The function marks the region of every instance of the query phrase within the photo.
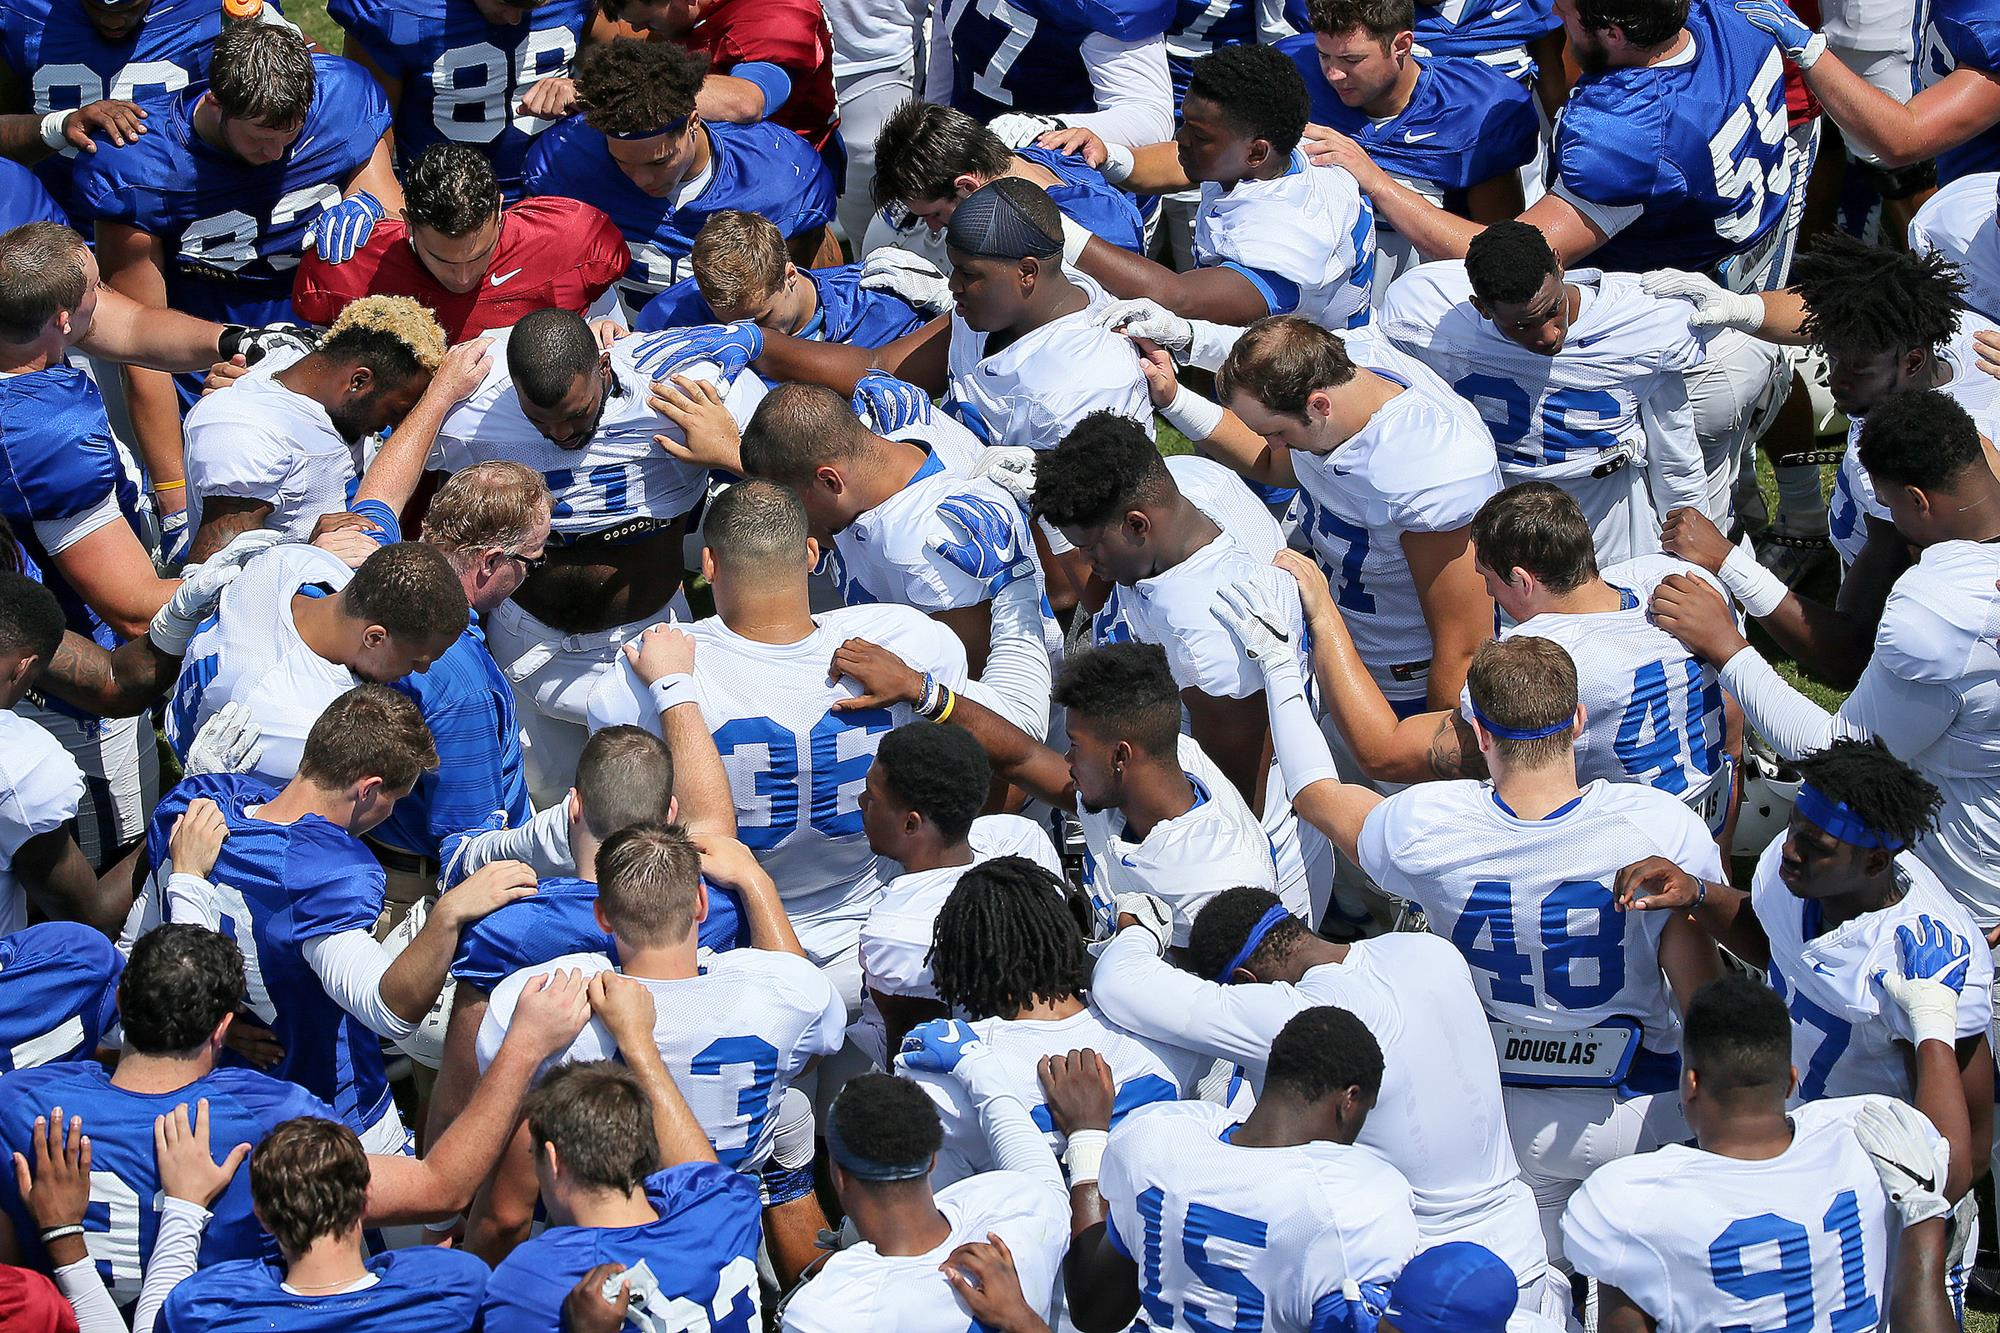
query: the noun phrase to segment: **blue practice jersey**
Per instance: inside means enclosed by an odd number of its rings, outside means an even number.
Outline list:
[[[0,513],[63,609],[66,627],[110,649],[120,640],[57,570],[38,524],[60,525],[112,504],[137,533],[140,498],[135,484],[123,467],[110,432],[99,388],[87,373],[64,362],[40,371],[0,378]],[[80,716],[56,700],[50,706]]]
[[[553,122],[515,111],[528,88],[545,77],[566,74],[595,7],[591,0],[549,0],[521,12],[518,24],[489,24],[470,0],[330,0],[327,13],[362,47],[376,67],[402,83],[394,124],[399,157],[408,164],[435,142],[471,143],[490,159],[509,202],[521,195],[524,161],[533,138]]]
[[[1221,47],[1256,43],[1272,36],[1260,30],[1259,11],[1265,7],[1265,0],[1178,0],[1171,22],[1165,34],[1175,107],[1184,99],[1193,62]],[[1303,0],[1284,0],[1278,21],[1287,34],[1310,31],[1310,20]]]
[[[608,153],[603,135],[576,115],[558,123],[533,142],[526,163],[527,194],[566,196],[589,203],[611,216],[632,249],[632,264],[621,285],[635,306],[692,274],[687,260],[696,234],[712,214],[732,209],[763,215],[787,238],[822,225],[832,217],[835,191],[822,158],[795,133],[767,122],[745,125],[703,123],[711,148],[711,179],[698,195],[681,202],[645,194],[621,169]]]
[[[1413,185],[1448,210],[1465,215],[1467,190],[1489,179],[1513,173],[1534,158],[1539,144],[1539,123],[1531,91],[1493,68],[1470,58],[1421,56],[1418,78],[1403,112],[1379,121],[1342,102],[1322,73],[1311,32],[1282,41],[1277,48],[1291,57],[1308,89],[1312,120],[1348,134],[1387,172]]]
[[[198,1270],[176,1286],[159,1314],[159,1333],[428,1333],[475,1328],[488,1276],[486,1264],[467,1252],[430,1246],[388,1250],[367,1259],[366,1268],[377,1281],[363,1290],[333,1295],[296,1295],[284,1289],[284,1271],[279,1265],[259,1260],[240,1260]]]
[[[1094,96],[1080,47],[1085,38],[1098,33],[1124,41],[1138,41],[1163,34],[1175,20],[1178,0],[949,0],[939,16],[951,43],[952,81],[949,104],[983,122],[1009,112],[1057,115],[1095,110]]]
[[[22,225],[40,221],[51,221],[67,226],[70,221],[67,212],[40,179],[27,168],[9,159],[0,159],[0,234]],[[62,175],[69,175],[69,167],[65,163]]]
[[[1063,182],[1046,191],[1059,208],[1106,242],[1138,253],[1144,250],[1144,222],[1133,197],[1107,183],[1101,173],[1078,157],[1031,145],[1018,150],[1014,154],[1055,174]]]
[[[928,318],[900,298],[888,292],[864,290],[860,286],[861,265],[799,270],[812,284],[819,304],[814,316],[794,337],[872,348],[880,347],[926,324]],[[652,299],[638,314],[633,331],[641,333],[716,322],[717,317],[703,297],[693,277],[687,277]]]
[[[45,1064],[89,1058],[117,1021],[117,987],[125,959],[104,935],[87,926],[70,922],[46,922],[0,938],[0,1074]]]
[[[221,31],[222,7],[211,0],[158,0],[147,9],[133,38],[113,43],[100,37],[76,0],[10,0],[0,7],[0,58],[28,93],[31,111],[39,116],[108,99],[147,101],[205,85],[214,41]],[[66,209],[71,206],[71,175],[80,154],[68,149],[39,163],[34,171]]]
[[[597,925],[593,910],[598,894],[596,883],[565,876],[540,880],[536,894],[507,904],[464,929],[450,973],[454,979],[489,994],[508,976],[577,952],[602,954],[618,962],[616,939]],[[709,912],[698,931],[698,947],[720,952],[748,945],[748,935],[735,891],[708,884]]]
[[[245,964],[246,1008],[275,1035],[286,1054],[269,1072],[294,1081],[331,1105],[357,1135],[375,1126],[392,1108],[378,1036],[329,997],[304,955],[305,942],[351,930],[372,932],[383,905],[385,882],[380,865],[362,842],[319,816],[309,815],[288,826],[251,818],[245,810],[268,803],[278,792],[271,784],[250,775],[218,774],[187,778],[162,799],[147,833],[153,865],[169,865],[168,840],[174,821],[193,799],[204,796],[221,807],[229,832],[210,877],[221,932],[235,940]]]
[[[290,294],[306,228],[325,210],[341,202],[343,184],[367,163],[391,119],[382,88],[359,65],[332,56],[315,55],[316,86],[302,132],[283,159],[265,166],[251,165],[200,139],[191,119],[199,95],[192,90],[148,104],[147,134],[122,148],[104,144],[76,164],[75,189],[79,216],[130,226],[158,237],[166,250],[167,305],[198,317],[254,325],[295,319]]]
[[[116,1300],[125,1305],[136,1298],[160,1221],[161,1191],[154,1150],[154,1120],[174,1107],[208,1099],[211,1141],[220,1153],[239,1142],[258,1143],[277,1125],[300,1116],[332,1117],[332,1110],[297,1085],[247,1069],[218,1069],[174,1092],[149,1094],[114,1088],[109,1073],[92,1061],[39,1066],[0,1077],[0,1154],[30,1150],[34,1120],[59,1105],[66,1115],[80,1116],[91,1143],[91,1201],[84,1220],[86,1245]],[[210,1207],[214,1217],[204,1232],[199,1255],[201,1265],[275,1253],[251,1209],[248,1169],[239,1169]],[[0,1172],[0,1211],[10,1220],[26,1266],[47,1272],[47,1259],[34,1224],[19,1197],[13,1171]]]
[[[646,1312],[654,1326],[717,1333],[752,1333],[761,1328],[757,1263],[761,1229],[758,1185],[753,1178],[712,1162],[693,1162],[666,1168],[645,1180],[646,1197],[661,1214],[656,1222],[629,1227],[554,1226],[516,1248],[490,1275],[483,1312],[485,1333],[548,1333],[559,1326],[562,1303],[580,1278],[599,1263],[616,1262],[629,1268],[645,1262],[658,1286],[647,1293]]]
[[[1705,271],[1738,291],[1760,290],[1769,282],[1781,236],[1780,223],[1794,182],[1788,150],[1783,58],[1773,39],[1736,13],[1725,0],[1695,0],[1685,24],[1693,42],[1681,59],[1645,67],[1620,68],[1582,77],[1560,114],[1555,139],[1557,178],[1551,189],[1612,233],[1590,262],[1608,271],[1640,272],[1662,267]]]
[[[1417,44],[1434,55],[1476,56],[1523,46],[1562,26],[1553,9],[1553,0],[1445,0],[1439,4],[1419,3],[1415,7]]]
[[[1928,88],[1959,68],[1981,71],[1991,78],[2000,78],[2000,12],[1990,0],[1931,0],[1921,37],[1921,47],[1915,70],[1917,86]],[[2000,169],[2000,124],[1994,124],[1960,146],[1938,154],[1936,161],[1940,186],[1969,174]]]

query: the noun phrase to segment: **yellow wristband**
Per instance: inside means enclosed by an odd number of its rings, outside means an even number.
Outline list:
[[[151,488],[155,495],[185,488],[186,483],[185,478],[169,482],[157,483]]]
[[[934,720],[941,724],[947,722],[955,707],[957,696],[947,688],[944,689],[945,703],[942,709]]]

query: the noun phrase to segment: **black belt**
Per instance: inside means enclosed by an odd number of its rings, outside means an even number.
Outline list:
[[[440,871],[440,863],[435,859],[391,847],[371,838],[363,838],[365,843],[385,870],[436,879]]]

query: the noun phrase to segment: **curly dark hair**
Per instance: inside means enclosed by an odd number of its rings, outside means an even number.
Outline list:
[[[1551,274],[1561,275],[1562,268],[1542,231],[1535,226],[1512,219],[1491,223],[1470,242],[1464,263],[1474,295],[1485,305],[1524,303],[1534,298]]]
[[[931,959],[937,991],[948,1005],[974,1018],[1010,1017],[1036,1003],[1082,995],[1088,984],[1092,964],[1085,947],[1084,917],[1069,885],[1044,867],[1023,856],[994,857],[973,867],[960,878],[936,918]]]
[[[1951,489],[1970,467],[1983,464],[1983,447],[1975,421],[1957,401],[1936,390],[1908,390],[1893,394],[1863,418],[1858,444],[1860,460],[1867,473],[1896,485],[1911,486],[1932,492]]]
[[[1304,80],[1290,57],[1267,45],[1253,43],[1220,47],[1192,62],[1186,98],[1201,98],[1215,105],[1230,126],[1248,138],[1265,140],[1276,154],[1286,158],[1297,145],[1310,118],[1310,100]]]
[[[1304,1010],[1288,1020],[1273,1041],[1266,1067],[1265,1088],[1267,1096],[1275,1087],[1288,1089],[1305,1103],[1315,1103],[1353,1087],[1372,1100],[1379,1092],[1384,1071],[1384,1057],[1376,1038],[1355,1014],[1339,1007],[1323,1006]]]
[[[1180,696],[1162,647],[1129,641],[1102,645],[1071,659],[1054,686],[1054,701],[1086,722],[1109,730],[1152,755],[1174,756],[1180,727]]]
[[[1191,925],[1182,958],[1189,968],[1204,979],[1216,979],[1246,941],[1257,922],[1281,900],[1268,890],[1249,885],[1224,889],[1202,906]],[[1274,924],[1246,963],[1260,975],[1286,957],[1308,933],[1305,924],[1295,918]]]
[[[895,798],[930,822],[948,843],[962,843],[987,799],[992,781],[992,767],[984,750],[968,731],[917,718],[891,732],[882,740],[875,757],[886,784]]]
[[[441,141],[428,147],[406,171],[404,217],[411,226],[422,226],[447,237],[458,238],[471,233],[499,214],[502,195],[491,163],[481,151],[469,144]]]
[[[866,1161],[886,1166],[897,1166],[929,1160],[941,1148],[943,1139],[940,1117],[929,1095],[913,1081],[886,1073],[870,1072],[856,1076],[843,1086],[830,1111],[831,1123],[846,1151]]]
[[[1933,828],[1943,799],[1937,787],[1893,754],[1880,739],[1871,737],[1837,739],[1821,750],[1797,760],[1794,765],[1801,778],[1829,798],[1847,806],[1871,828],[1893,836],[1906,844],[1913,843]]]
[[[0,570],[0,651],[11,653],[32,653],[46,664],[62,642],[65,628],[64,614],[56,597],[41,582],[13,570]],[[8,550],[18,551],[9,532],[3,539]]]
[[[1919,254],[1870,245],[1839,232],[1828,232],[1795,259],[1790,281],[1807,309],[1801,332],[1830,355],[1855,360],[1943,346],[1959,328],[1966,282],[1959,267],[1932,250]]]
[[[133,1051],[150,1056],[184,1055],[203,1046],[222,1019],[241,1005],[246,991],[242,954],[233,942],[213,930],[190,924],[165,924],[139,937],[117,986],[118,1004],[127,1042]]]
[[[709,68],[708,57],[690,52],[676,43],[621,39],[588,47],[577,60],[574,75],[586,122],[601,133],[623,135],[656,130],[688,116],[694,109],[696,95]]]
[[[1128,509],[1138,504],[1159,502],[1176,489],[1162,457],[1141,426],[1129,418],[1107,409],[1088,413],[1069,430],[1055,448],[1038,455],[1032,505],[1034,513],[1058,527],[1098,528],[1114,522]]]

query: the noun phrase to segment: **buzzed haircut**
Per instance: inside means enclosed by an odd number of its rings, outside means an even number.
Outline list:
[[[1273,892],[1254,886],[1233,886],[1215,895],[1200,907],[1190,927],[1184,957],[1189,968],[1203,978],[1227,981],[1223,968],[1238,956],[1252,931],[1271,909],[1283,905]],[[1266,978],[1310,933],[1304,922],[1289,915],[1273,923],[1251,955],[1237,963]]]
[[[1130,642],[1101,645],[1070,660],[1055,685],[1054,701],[1088,723],[1153,755],[1170,758],[1176,754],[1180,727],[1181,700],[1163,649],[1156,645]]]
[[[1573,752],[1575,737],[1573,722],[1578,700],[1578,680],[1575,663],[1566,650],[1554,641],[1521,633],[1505,639],[1488,640],[1475,651],[1466,682],[1474,711],[1485,723],[1520,731],[1534,731],[1568,722],[1550,735],[1520,740],[1493,734],[1494,749],[1509,762],[1528,769],[1546,766]]]
[[[606,837],[596,859],[599,905],[616,935],[637,946],[654,947],[680,941],[693,931],[697,892],[700,881],[700,858],[686,830],[678,824],[643,822],[620,829]]]
[[[447,141],[434,142],[407,169],[404,185],[405,196],[404,217],[412,227],[421,226],[450,238],[465,237],[498,215],[502,204],[500,188],[489,158],[474,145]]]
[[[67,226],[51,221],[36,221],[16,227],[0,235],[0,343],[19,345],[34,341],[59,311],[76,311],[87,292],[86,263],[88,247],[82,236]]]
[[[1985,467],[1985,451],[1978,428],[1964,407],[1951,397],[1936,390],[1908,390],[1892,395],[1862,419],[1858,443],[1859,459],[1879,490],[1908,485],[1933,494],[1951,490],[1975,467]]]
[[[916,719],[888,733],[879,746],[874,759],[892,796],[934,826],[948,844],[962,843],[989,796],[992,780],[991,762],[977,740],[962,728]]]
[[[1239,392],[1262,404],[1268,411],[1307,421],[1307,402],[1313,392],[1347,384],[1357,370],[1341,340],[1331,332],[1300,316],[1270,316],[1253,323],[1233,346],[1217,374],[1217,392],[1223,403]]]
[[[758,214],[740,210],[724,210],[711,215],[694,238],[689,260],[699,292],[713,311],[738,309],[769,297],[784,281],[788,257],[785,239],[775,224]]]
[[[1037,455],[1032,507],[1036,515],[1056,526],[1095,529],[1116,523],[1130,509],[1142,505],[1163,503],[1178,495],[1178,489],[1154,443],[1136,422],[1110,410],[1097,410],[1085,416],[1068,431],[1055,448]]]
[[[1286,1022],[1273,1041],[1266,1067],[1265,1085],[1267,1096],[1272,1089],[1286,1089],[1305,1103],[1314,1104],[1353,1088],[1370,1101],[1379,1094],[1384,1071],[1384,1056],[1374,1035],[1354,1013],[1336,1006],[1319,1006],[1301,1011]]]
[[[1488,224],[1470,243],[1464,263],[1474,296],[1485,305],[1520,304],[1534,299],[1551,275],[1561,275],[1562,267],[1540,228],[1511,219]]]
[[[1689,1006],[1682,1032],[1683,1063],[1696,1074],[1702,1094],[1726,1094],[1749,1089],[1762,1090],[1783,1099],[1792,1075],[1792,1021],[1784,1001],[1760,978],[1731,972],[1698,988]]]
[[[709,68],[709,57],[691,52],[677,43],[622,38],[586,47],[574,64],[574,77],[586,124],[608,135],[633,136],[663,130],[689,116],[695,109],[696,95]],[[606,11],[616,18],[611,0]]]
[[[674,769],[670,750],[661,738],[635,725],[616,725],[594,732],[586,742],[578,760],[574,781],[586,829],[601,843],[620,830],[643,823],[666,824],[670,818]]]
[[[1505,581],[1516,568],[1529,572],[1552,593],[1569,594],[1599,575],[1593,533],[1576,500],[1561,488],[1544,481],[1528,481],[1509,486],[1484,500],[1472,519],[1470,534],[1478,561]]]
[[[46,664],[59,646],[65,629],[65,616],[55,595],[40,582],[12,570],[0,570],[0,653],[32,654]]]
[[[1310,31],[1338,37],[1359,28],[1365,31],[1386,49],[1397,35],[1415,30],[1414,0],[1307,0],[1306,9]]]
[[[742,433],[741,452],[746,475],[797,489],[809,483],[818,467],[854,460],[868,444],[870,432],[857,418],[848,400],[827,386],[797,382],[777,385],[762,399]]]
[[[1263,139],[1280,158],[1288,157],[1297,145],[1310,118],[1310,98],[1300,72],[1290,57],[1261,42],[1220,46],[1193,62],[1186,96],[1212,102],[1232,129],[1249,139]]]
[[[802,566],[810,530],[802,503],[792,490],[771,481],[749,480],[726,489],[709,505],[703,525],[706,545],[720,568],[750,570]]]
[[[968,175],[983,183],[1007,172],[1015,157],[998,136],[964,111],[914,98],[891,112],[876,137],[876,171],[870,189],[877,207],[952,197],[957,176]]]
[[[637,1190],[660,1166],[650,1100],[635,1076],[623,1066],[608,1060],[566,1063],[555,1068],[524,1100],[522,1111],[538,1159],[544,1145],[552,1145],[565,1173],[586,1187],[628,1194]]]
[[[344,615],[383,627],[393,638],[407,645],[455,640],[469,625],[469,604],[456,571],[440,551],[423,543],[407,541],[386,546],[371,554],[340,592]]]
[[[360,685],[335,699],[313,724],[304,743],[298,770],[300,776],[327,790],[342,790],[368,777],[378,777],[389,791],[402,791],[411,787],[422,773],[436,769],[439,762],[432,737],[418,705],[407,696],[385,685]]]
[[[581,315],[565,309],[550,307],[531,312],[517,323],[508,338],[507,365],[511,381],[521,395],[538,408],[554,408],[570,392],[578,378],[595,372],[603,359],[594,333]]]
[[[306,39],[288,25],[245,22],[224,23],[214,42],[207,90],[225,117],[277,130],[302,125],[312,104],[316,85],[316,71]]]

